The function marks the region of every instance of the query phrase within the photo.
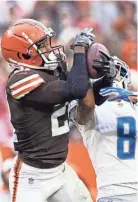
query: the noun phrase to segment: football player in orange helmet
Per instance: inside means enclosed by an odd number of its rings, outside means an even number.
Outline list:
[[[52,47],[51,40],[55,33],[51,28],[47,28],[37,21],[29,19],[24,19],[18,21],[7,30],[2,38],[1,46],[3,58],[13,67],[13,71],[9,76],[6,89],[8,103],[11,115],[11,121],[15,130],[14,135],[14,148],[18,153],[14,160],[10,175],[9,185],[12,198],[12,202],[24,202],[26,201],[41,202],[45,201],[50,202],[58,201],[63,202],[88,202],[92,201],[89,193],[85,186],[80,180],[72,168],[65,163],[67,155],[69,138],[68,135],[69,130],[68,123],[68,114],[67,112],[68,102],[74,99],[79,99],[84,98],[87,92],[89,79],[86,64],[85,52],[94,41],[94,37],[89,28],[82,30],[75,38],[71,46],[74,52],[74,60],[73,65],[67,77],[61,78],[61,75],[64,71],[62,67],[66,64],[63,46],[56,46]]]
[[[24,19],[18,21],[9,28],[5,33],[2,39],[1,44],[2,54],[5,60],[9,62],[10,65],[19,68],[22,66],[35,69],[40,69],[55,70],[60,62],[65,60],[64,47],[61,45],[52,47],[51,40],[55,33],[51,28],[48,28],[39,22],[31,19]]]

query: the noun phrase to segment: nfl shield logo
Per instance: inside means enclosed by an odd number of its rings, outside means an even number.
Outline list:
[[[33,178],[29,178],[28,180],[29,184],[33,184],[34,183],[34,179]]]

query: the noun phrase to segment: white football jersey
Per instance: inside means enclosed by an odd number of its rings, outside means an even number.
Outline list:
[[[132,104],[124,101],[118,102],[117,101],[111,102],[107,101],[100,106],[96,106],[93,116],[94,116],[94,119],[89,121],[83,129],[83,133],[82,133],[85,146],[87,147],[93,165],[97,176],[97,182],[98,192],[102,188],[108,187],[106,195],[115,195],[113,194],[121,195],[123,191],[129,193],[130,189],[130,194],[136,192],[136,181],[137,183],[136,168],[138,173],[138,168],[136,160],[138,153],[137,144],[138,144],[137,140],[138,132],[138,106],[132,106]],[[109,189],[110,186],[115,185],[123,184],[124,182],[125,186],[128,182],[129,186],[125,189],[118,187],[118,190],[113,193],[115,191],[113,189]],[[131,189],[128,188],[130,185]]]

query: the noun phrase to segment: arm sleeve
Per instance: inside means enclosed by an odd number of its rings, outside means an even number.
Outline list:
[[[71,70],[68,75],[67,80],[64,85],[62,83],[61,86],[61,92],[63,99],[63,100],[68,101],[75,99],[82,99],[86,96],[89,84],[87,68],[85,54],[81,53],[77,53],[75,54],[74,55],[74,59],[73,66]]]
[[[103,97],[103,96],[99,94],[101,88],[112,86],[113,82],[113,79],[110,79],[112,80],[105,78],[107,77],[103,77],[102,79],[97,81],[93,83],[93,89],[95,100],[95,104],[99,106],[100,105],[104,103],[108,97],[106,96]]]
[[[45,83],[41,85],[41,86],[24,97],[23,102],[28,105],[37,104],[37,103],[48,104],[56,104],[63,103],[67,101],[70,101],[74,99],[81,99],[85,97],[87,92],[88,86],[88,76],[86,63],[85,54],[81,53],[78,53],[74,54],[74,60],[73,65],[71,70],[68,74],[67,80],[66,81],[58,80],[45,84]]]

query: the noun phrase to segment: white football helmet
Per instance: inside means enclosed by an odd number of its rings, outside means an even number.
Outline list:
[[[128,88],[128,84],[132,83],[131,82],[131,77],[129,69],[129,66],[123,61],[121,60],[116,56],[111,57],[114,59],[115,65],[116,68],[118,72],[116,77],[113,83],[113,86],[116,87],[127,89]]]

